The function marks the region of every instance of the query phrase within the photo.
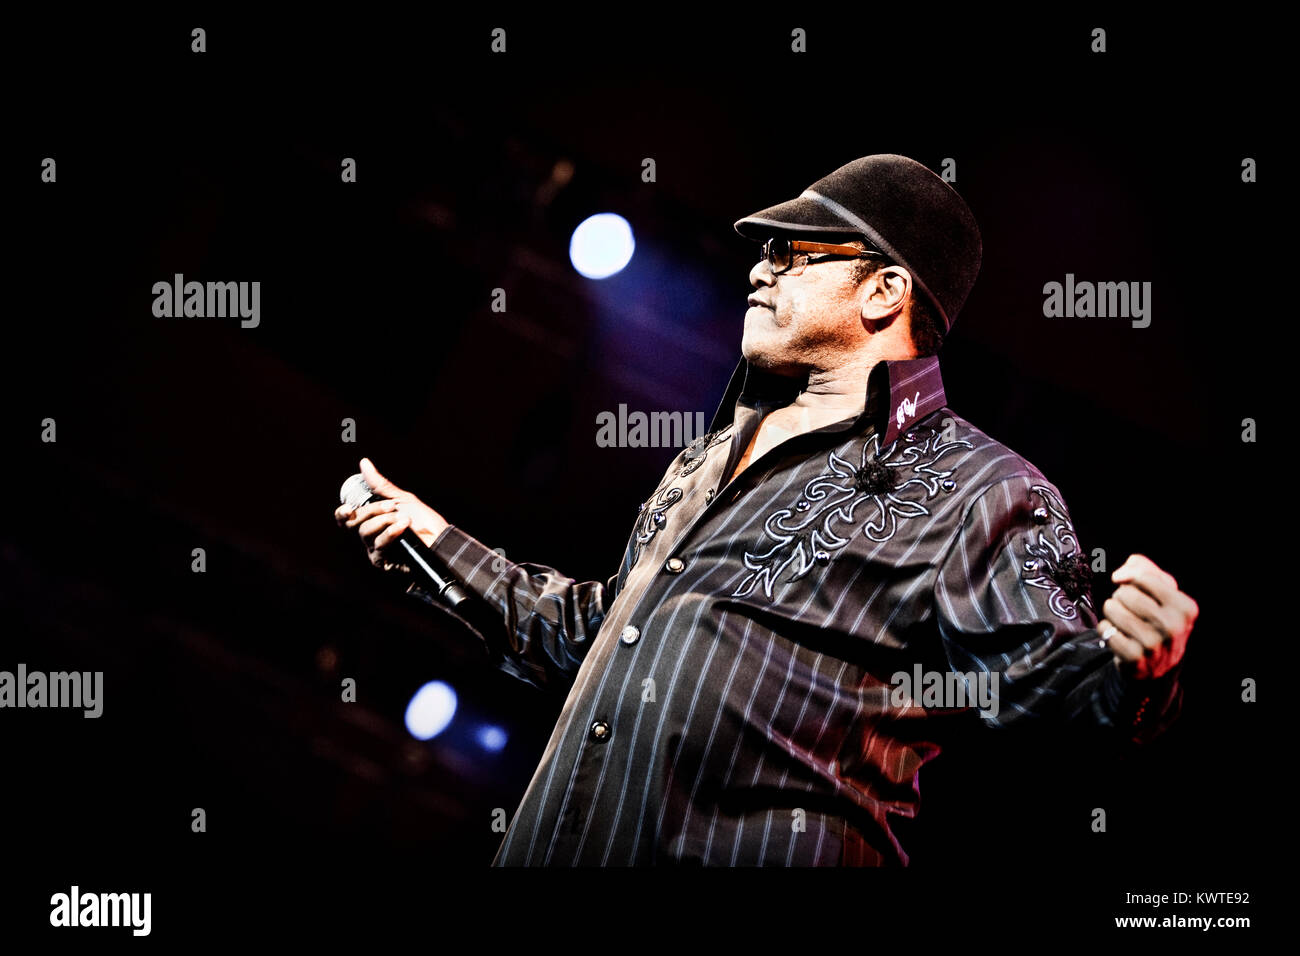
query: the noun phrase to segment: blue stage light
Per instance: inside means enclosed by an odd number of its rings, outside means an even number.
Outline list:
[[[406,727],[415,739],[428,740],[440,733],[452,722],[457,706],[457,697],[453,689],[443,681],[433,681],[423,685],[415,694],[408,705],[405,716]]]
[[[478,729],[477,736],[478,743],[486,750],[493,752],[499,752],[506,746],[507,738],[505,731],[498,727],[490,725],[484,725]]]

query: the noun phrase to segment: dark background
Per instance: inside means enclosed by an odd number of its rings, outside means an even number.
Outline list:
[[[618,408],[713,413],[736,359],[754,249],[731,224],[868,152],[904,152],[938,171],[949,156],[984,239],[983,271],[940,356],[951,407],[1040,467],[1064,493],[1085,549],[1105,548],[1111,570],[1136,550],[1170,571],[1201,608],[1184,669],[1187,701],[1180,723],[1142,756],[1126,759],[1071,738],[988,739],[926,767],[909,874],[783,874],[774,885],[786,899],[881,900],[916,926],[950,910],[1019,928],[1040,919],[1070,934],[1110,925],[1127,891],[1254,890],[1278,823],[1265,806],[1269,719],[1239,698],[1241,681],[1279,668],[1272,588],[1259,592],[1283,530],[1266,464],[1277,299],[1266,268],[1280,196],[1268,153],[1280,115],[1265,24],[1148,24],[1111,14],[900,18],[857,8],[747,10],[726,24],[649,7],[586,14],[305,17],[283,23],[212,16],[13,23],[7,180],[12,198],[4,425],[6,519],[0,530],[0,669],[105,671],[104,717],[27,709],[2,711],[4,836],[15,880],[0,915],[16,931],[47,925],[51,892],[152,889],[156,936],[217,931],[255,915],[298,930],[385,927],[383,916],[441,925],[531,899],[545,911],[606,911],[634,878],[636,899],[664,883],[644,875],[491,875],[493,807],[513,815],[562,703],[481,664],[472,636],[368,566],[356,536],[334,526],[337,489],[363,456],[487,545],[586,581],[614,574],[636,510],[677,450],[598,448],[595,414]],[[179,271],[189,280],[262,281],[261,322],[153,318],[151,285]],[[1043,285],[1070,272],[1080,280],[1152,282],[1153,320],[1043,318]],[[631,266],[608,281],[583,280],[567,262],[571,229],[601,210],[625,215],[638,241]],[[449,733],[420,744],[402,726],[410,694],[432,678],[454,685],[462,707]],[[478,722],[504,727],[510,742],[498,755],[473,745]],[[808,29],[808,54],[789,52],[790,27]],[[1107,27],[1109,52],[1089,53],[1091,27]],[[189,53],[192,26],[208,29],[208,53]],[[1239,440],[1244,417],[1260,422],[1261,445]],[[489,53],[491,27],[507,28],[507,54]],[[357,159],[358,183],[339,183],[341,157]],[[339,702],[341,678],[357,679],[359,703]],[[1241,183],[1244,156],[1259,160],[1261,182]],[[43,157],[58,160],[58,184],[38,181]],[[1107,808],[1108,833],[1090,832],[1091,808]],[[190,832],[192,808],[206,808],[208,833]],[[193,547],[207,549],[207,573],[190,572]],[[39,440],[44,417],[57,420],[57,443]],[[358,442],[341,442],[342,418],[356,419]],[[657,182],[641,182],[642,158],[656,160]],[[1109,575],[1098,575],[1094,606],[1110,595]],[[489,309],[496,287],[507,289],[507,312]],[[310,899],[311,920],[285,900]]]

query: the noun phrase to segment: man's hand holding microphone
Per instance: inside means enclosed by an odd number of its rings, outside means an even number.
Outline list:
[[[430,547],[448,524],[446,520],[412,493],[399,488],[381,474],[367,457],[360,460],[361,473],[371,491],[382,499],[358,507],[349,503],[341,504],[335,511],[336,522],[342,527],[357,528],[372,564],[386,571],[412,572],[396,544],[403,531],[410,529],[425,547]]]
[[[386,571],[397,571],[423,579],[447,603],[456,608],[467,598],[464,589],[445,572],[435,567],[429,549],[449,523],[444,518],[413,494],[399,488],[378,472],[368,457],[360,460],[361,473],[347,479],[340,492],[341,505],[335,511],[336,522],[342,527],[357,528],[372,564]]]

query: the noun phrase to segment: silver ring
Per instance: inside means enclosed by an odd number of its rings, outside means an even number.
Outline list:
[[[1118,627],[1113,624],[1108,622],[1107,630],[1102,633],[1101,638],[1102,642],[1108,642],[1113,635],[1119,631]]]

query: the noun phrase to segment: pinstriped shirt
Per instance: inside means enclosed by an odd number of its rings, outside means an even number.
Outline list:
[[[1142,743],[1163,731],[1182,704],[1177,669],[1158,681],[1123,676],[1098,633],[1087,564],[1061,493],[1034,465],[948,409],[936,356],[880,362],[871,370],[861,414],[785,439],[728,481],[765,414],[790,403],[805,383],[739,363],[707,434],[682,450],[638,510],[618,572],[605,581],[578,582],[545,565],[512,562],[452,525],[431,546],[437,558],[502,619],[501,630],[477,631],[500,668],[537,686],[568,693],[559,720],[493,862],[497,865],[907,865],[893,822],[917,813],[919,768],[939,753],[948,728],[957,720],[996,728],[1050,721],[1085,722],[1120,741]]]

